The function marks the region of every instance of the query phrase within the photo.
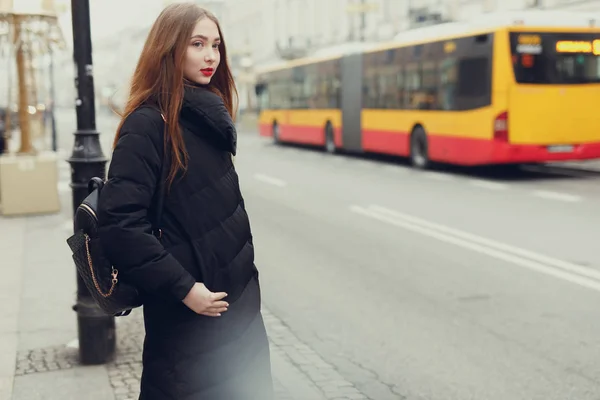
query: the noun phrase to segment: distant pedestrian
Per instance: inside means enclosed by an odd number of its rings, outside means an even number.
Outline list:
[[[273,398],[269,347],[264,323],[260,312],[261,298],[257,269],[254,264],[254,249],[249,220],[232,159],[236,152],[236,131],[233,120],[236,91],[227,58],[225,42],[218,21],[213,14],[192,3],[169,5],[160,15],[151,29],[133,76],[130,93],[116,137],[108,177],[99,202],[99,237],[107,257],[119,271],[123,280],[138,287],[142,294],[146,334],[144,348],[140,400],[269,400]],[[152,218],[156,204],[155,194],[162,164],[169,159],[167,187],[159,234],[153,234]]]
[[[0,155],[4,153],[5,152],[6,144],[6,138],[7,134],[6,133],[5,124],[4,120],[0,119]]]
[[[7,118],[8,108],[6,109],[0,109],[0,155],[4,153],[6,149],[6,143],[8,134],[6,131],[6,122],[5,122]]]

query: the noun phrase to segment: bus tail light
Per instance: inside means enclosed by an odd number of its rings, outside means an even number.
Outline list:
[[[508,142],[508,112],[504,112],[499,114],[494,121],[494,139],[499,141]]]

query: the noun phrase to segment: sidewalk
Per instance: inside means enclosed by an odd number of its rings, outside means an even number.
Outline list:
[[[75,271],[70,252],[65,240],[71,233],[71,200],[68,188],[69,165],[61,161],[59,186],[63,211],[55,215],[17,218],[0,218],[0,250],[3,278],[0,282],[0,317],[3,322],[0,327],[0,400],[66,400],[70,399],[103,400],[138,399],[143,329],[140,309],[125,318],[117,318],[117,331],[118,349],[115,360],[107,365],[90,367],[78,365],[77,356],[77,335],[76,314],[71,308],[74,303],[76,286]],[[368,399],[314,351],[298,339],[282,321],[263,307],[265,321],[269,335],[275,386],[279,400]]]

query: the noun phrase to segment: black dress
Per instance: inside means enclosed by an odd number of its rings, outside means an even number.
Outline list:
[[[149,400],[269,400],[273,398],[269,348],[265,328],[260,311],[261,300],[258,273],[254,263],[254,251],[250,225],[231,156],[236,153],[236,134],[235,127],[220,97],[203,88],[186,88],[180,119],[184,141],[189,158],[187,170],[178,174],[165,199],[161,226],[163,235],[160,241],[152,234],[150,219],[163,156],[163,122],[159,112],[150,107],[141,107],[126,118],[121,135],[113,154],[107,182],[102,191],[99,207],[100,240],[108,258],[119,270],[123,280],[133,283],[142,291],[144,298],[144,317],[146,333],[143,357],[143,370],[140,399]],[[230,309],[218,318],[201,316],[190,310],[181,302],[195,282],[202,282],[212,291],[226,291]]]

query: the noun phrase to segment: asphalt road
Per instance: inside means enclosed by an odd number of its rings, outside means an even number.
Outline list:
[[[266,305],[372,399],[583,400],[600,398],[600,257],[596,249],[600,232],[600,173],[540,167],[524,171],[441,169],[431,172],[417,172],[398,161],[331,155],[305,148],[277,147],[253,135],[241,135],[237,164],[252,222]]]
[[[600,257],[597,252],[600,233],[600,172],[589,172],[557,167],[538,167],[522,171],[440,169],[430,172],[418,172],[395,160],[332,155],[309,149],[275,145],[251,133],[240,135],[237,165],[252,224],[265,306],[373,400],[401,399],[470,400],[600,400]],[[116,123],[98,119],[106,153]],[[70,146],[71,134],[60,142]]]

